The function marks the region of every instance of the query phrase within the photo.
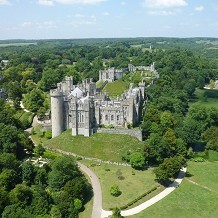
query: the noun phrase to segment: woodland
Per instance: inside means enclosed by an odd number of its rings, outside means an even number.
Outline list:
[[[0,212],[4,218],[11,217],[78,217],[79,212],[83,210],[84,204],[92,197],[92,189],[87,180],[79,170],[74,159],[69,157],[59,157],[46,164],[42,168],[35,166],[26,160],[30,153],[34,153],[34,145],[24,130],[30,126],[31,122],[26,119],[20,120],[18,114],[21,110],[19,101],[22,101],[25,107],[42,119],[50,109],[49,90],[56,87],[56,83],[62,81],[66,75],[73,76],[74,82],[78,83],[87,78],[92,78],[97,82],[99,70],[111,67],[126,68],[129,63],[138,66],[154,64],[161,77],[154,80],[154,84],[146,88],[147,101],[143,108],[143,115],[139,126],[142,130],[144,147],[137,158],[143,160],[134,168],[140,168],[145,166],[157,166],[155,173],[158,181],[164,184],[168,179],[173,177],[186,162],[189,158],[195,158],[198,152],[202,152],[206,155],[210,150],[218,152],[218,108],[193,104],[196,99],[196,90],[204,90],[205,84],[214,84],[218,76],[218,65],[216,44],[218,40],[210,38],[193,38],[187,39],[165,38],[132,38],[130,39],[101,39],[67,40],[38,40],[31,44],[23,45],[23,43],[32,41],[17,40],[15,46],[13,41],[0,41],[0,86],[7,95],[7,100],[0,99]],[[218,89],[205,90],[201,100],[206,104],[209,99],[218,99]],[[136,83],[141,80],[140,74],[136,76],[127,74],[124,79]],[[123,156],[123,160],[128,162],[133,155],[127,151]],[[13,46],[1,46],[5,43],[13,43]],[[3,60],[8,60],[8,64],[4,65]]]

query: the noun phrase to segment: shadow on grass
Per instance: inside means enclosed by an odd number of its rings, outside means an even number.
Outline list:
[[[185,178],[186,177],[188,177],[189,178],[193,176],[194,175],[189,172],[186,172]]]

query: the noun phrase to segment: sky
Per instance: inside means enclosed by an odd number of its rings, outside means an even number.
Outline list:
[[[0,40],[5,39],[62,39],[85,38],[103,38],[138,37],[218,37],[218,0],[0,0]]]

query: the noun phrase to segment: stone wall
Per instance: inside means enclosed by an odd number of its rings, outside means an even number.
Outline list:
[[[141,130],[127,129],[114,128],[112,129],[103,128],[99,128],[95,131],[98,133],[102,133],[115,134],[121,134],[128,135],[132,136],[136,138],[140,141],[142,141],[142,132]]]

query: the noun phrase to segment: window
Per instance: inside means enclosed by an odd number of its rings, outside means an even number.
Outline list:
[[[115,120],[114,119],[114,115],[111,115],[111,121]]]
[[[117,115],[117,121],[119,121],[119,115]]]
[[[108,115],[105,115],[105,120],[108,121]]]

